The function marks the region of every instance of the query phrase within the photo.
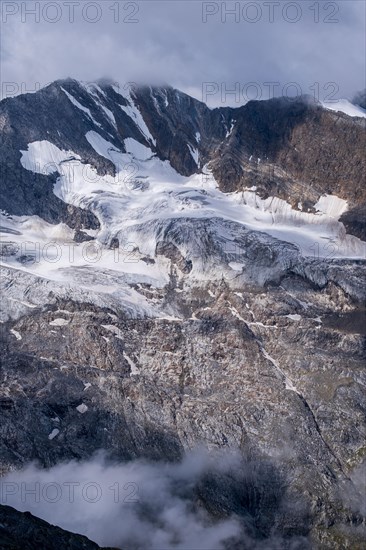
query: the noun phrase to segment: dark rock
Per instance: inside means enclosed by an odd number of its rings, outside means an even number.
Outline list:
[[[146,263],[146,264],[150,264],[151,265],[155,264],[155,260],[153,258],[147,257],[142,257],[141,260],[142,261]]]
[[[119,240],[117,237],[113,237],[109,245],[109,248],[112,249],[118,249],[120,245]]]
[[[50,524],[34,516],[28,512],[20,512],[9,506],[0,505],[0,546],[2,550],[39,550],[43,549],[52,550],[96,550],[102,548],[84,536],[66,531],[56,526]],[[103,549],[106,550],[114,550],[112,549]]]
[[[83,231],[82,231],[79,229],[75,231],[74,237],[74,241],[78,243],[90,241],[95,239],[94,238]]]
[[[174,264],[179,268],[181,272],[185,274],[189,273],[192,269],[192,261],[184,258],[177,247],[171,242],[161,241],[157,243],[156,250],[156,255],[160,255],[164,256],[172,261],[172,264]]]

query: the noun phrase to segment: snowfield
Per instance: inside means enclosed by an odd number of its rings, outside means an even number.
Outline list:
[[[127,153],[120,151],[94,131],[85,136],[97,153],[113,162],[116,168],[116,175],[99,176],[91,166],[83,164],[79,156],[70,151],[62,151],[47,141],[30,143],[27,151],[22,151],[21,165],[34,172],[50,173],[56,170],[61,174],[54,188],[55,194],[65,202],[73,205],[91,209],[101,222],[101,228],[96,237],[99,244],[106,245],[116,236],[123,242],[133,242],[142,254],[146,254],[153,257],[161,229],[161,225],[178,218],[205,219],[215,218],[234,222],[247,229],[265,233],[279,240],[295,244],[304,256],[314,256],[314,243],[321,243],[317,253],[324,258],[329,256],[328,244],[333,246],[332,258],[364,258],[366,244],[355,237],[345,234],[345,228],[338,220],[347,209],[347,202],[335,196],[323,195],[315,205],[316,214],[294,209],[284,200],[274,197],[262,200],[253,188],[237,193],[222,193],[206,166],[201,174],[185,177],[178,174],[167,161],[160,161],[149,148],[130,138],[125,140]],[[143,223],[154,229],[142,235],[140,228]],[[20,230],[15,222],[13,229]]]
[[[348,116],[366,118],[366,110],[359,106],[360,105],[355,105],[348,100],[344,99],[339,99],[333,102],[322,102],[323,107],[330,110],[347,114]]]
[[[153,288],[162,288],[169,282],[171,274],[171,260],[163,254],[156,254],[158,242],[172,242],[187,265],[186,280],[201,281],[226,279],[233,284],[244,282],[263,284],[275,273],[281,274],[301,257],[362,259],[366,257],[366,243],[347,233],[339,218],[348,208],[347,202],[334,195],[323,195],[314,206],[315,213],[304,212],[300,202],[297,210],[284,200],[274,197],[263,200],[257,195],[255,186],[238,193],[222,193],[208,166],[204,166],[201,172],[185,177],[176,172],[169,163],[158,158],[148,144],[154,147],[156,143],[130,93],[126,92],[124,96],[129,106],[120,106],[133,121],[141,134],[142,144],[131,137],[123,140],[124,150],[119,149],[94,130],[87,131],[85,138],[97,154],[112,162],[115,167],[115,174],[99,175],[96,169],[71,150],[63,150],[47,140],[30,142],[27,149],[21,151],[21,164],[28,172],[59,175],[52,191],[65,203],[93,211],[100,223],[100,229],[84,231],[94,240],[86,242],[74,242],[75,231],[63,224],[52,225],[36,216],[9,216],[0,214],[3,242],[8,251],[1,256],[3,266],[55,283],[58,289],[91,292],[96,296],[110,296],[131,312],[164,317],[174,315],[174,311],[160,310],[154,301],[137,291],[136,285],[148,285]],[[88,109],[63,89],[71,102],[97,125]],[[189,149],[199,171],[199,151],[189,145]],[[102,106],[110,123],[115,124],[114,115]],[[202,137],[197,132],[195,138],[198,145]]]

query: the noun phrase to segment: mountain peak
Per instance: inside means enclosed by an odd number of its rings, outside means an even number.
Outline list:
[[[211,110],[205,104],[170,86],[158,87],[129,83],[121,87],[111,79],[103,79],[90,83],[68,78],[58,80],[34,94],[28,94],[25,102],[20,95],[0,105],[8,122],[4,130],[10,157],[17,166],[20,151],[26,151],[29,143],[46,141],[63,151],[69,151],[97,170],[98,174],[115,177],[119,169],[112,149],[138,164],[152,157],[167,163],[183,178],[202,173],[207,165],[221,190],[231,192],[255,185],[265,198],[275,190],[278,198],[288,201],[296,208],[299,203],[305,203],[310,212],[322,194],[332,192],[348,202],[350,214],[344,219],[348,229],[360,236],[364,234],[364,222],[360,220],[357,208],[366,200],[366,191],[360,188],[365,160],[363,155],[361,134],[363,130],[360,120],[342,115],[343,125],[335,124],[340,115],[325,109],[309,95],[293,99],[275,98],[265,101],[252,101],[238,108],[221,107]],[[37,202],[38,193],[33,184],[26,188],[8,175],[21,200],[14,200],[3,188],[4,208],[10,213],[31,213],[41,215],[49,222],[58,219],[57,210],[64,212],[65,206],[49,209],[48,205],[58,201],[51,189],[45,194],[50,200]],[[336,158],[328,153],[335,145],[335,141],[342,143],[343,155]],[[330,170],[333,180],[324,179],[324,173]],[[355,133],[360,133],[359,146],[355,147]],[[50,174],[40,174],[38,180],[46,179],[50,180]],[[311,180],[311,187],[301,183]],[[350,154],[354,162],[349,162]]]

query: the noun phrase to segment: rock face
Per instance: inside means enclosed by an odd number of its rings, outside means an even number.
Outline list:
[[[341,549],[347,540],[356,546],[357,532],[352,536],[352,526],[359,523],[360,517],[342,501],[341,494],[349,484],[352,471],[364,458],[363,379],[365,358],[362,331],[365,318],[363,303],[351,298],[337,283],[330,280],[319,285],[290,271],[280,282],[265,288],[241,288],[240,292],[231,290],[225,283],[180,293],[173,287],[159,299],[177,300],[187,314],[180,320],[128,319],[118,310],[96,308],[88,304],[52,300],[53,304],[38,306],[28,315],[2,325],[2,384],[6,393],[1,401],[2,469],[21,466],[35,457],[46,467],[65,459],[86,458],[99,449],[107,449],[115,459],[128,460],[142,456],[151,459],[176,460],[201,441],[211,448],[254,449],[260,458],[269,456],[280,462],[288,493],[303,501],[310,516],[310,529],[314,547]],[[216,513],[223,514],[226,507],[233,512],[235,501],[232,495],[226,504],[216,496]],[[302,515],[294,527],[297,534],[307,535]],[[317,265],[314,269],[340,271],[340,266]],[[60,431],[51,441],[49,436],[55,428]],[[207,508],[215,506],[208,495]],[[343,270],[356,268],[344,265]]]
[[[326,110],[305,100],[252,102],[238,109],[209,109],[203,104],[173,89],[141,88],[123,93],[108,81],[88,88],[76,81],[58,81],[38,93],[0,102],[1,137],[4,146],[5,175],[1,180],[1,197],[7,214],[1,228],[5,241],[2,249],[0,346],[1,371],[0,421],[1,468],[4,474],[35,459],[46,468],[68,459],[85,459],[104,448],[112,458],[125,462],[136,458],[177,461],[189,450],[203,444],[209,450],[238,450],[258,464],[260,484],[234,475],[230,479],[214,475],[198,487],[196,498],[214,520],[233,514],[252,525],[251,542],[233,540],[228,549],[263,547],[277,536],[282,548],[362,549],[362,496],[352,474],[365,461],[365,263],[357,252],[364,244],[348,234],[364,237],[362,205],[366,198],[362,184],[364,121]],[[45,141],[92,167],[101,179],[87,199],[84,187],[71,187],[68,204],[52,192],[65,182],[59,166],[71,160],[54,154],[56,171],[25,167],[21,151],[37,152],[30,144]],[[76,265],[60,259],[56,263],[35,261],[32,254],[16,249],[41,223],[40,239],[52,240],[56,226],[84,258]],[[161,190],[165,180],[157,182],[140,173],[127,192],[110,192],[108,178],[115,176],[119,165],[115,155],[129,155],[142,166],[148,150],[151,172],[160,161],[165,179],[178,178],[177,186]],[[314,255],[300,246],[310,220],[329,231],[323,238],[327,246],[338,241],[342,254],[316,252]],[[336,214],[314,219],[315,205],[323,194],[335,195]],[[59,548],[97,548],[85,539],[62,539],[71,536],[59,530]],[[4,540],[21,540],[24,521],[34,524],[29,516],[19,515],[19,530],[5,528]],[[86,261],[86,246],[101,246],[102,261]],[[210,167],[219,189],[206,184],[204,167]],[[348,201],[349,210],[340,218],[339,200]],[[53,536],[44,522],[37,523],[40,534]],[[290,217],[295,221],[287,232],[277,233]],[[284,206],[279,215],[265,200]],[[260,225],[261,215],[268,215],[268,225]],[[256,197],[243,190],[256,186]],[[7,517],[18,513],[2,508]],[[23,530],[32,536],[33,526]]]

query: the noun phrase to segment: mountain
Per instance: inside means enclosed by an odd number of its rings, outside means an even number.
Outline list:
[[[0,506],[0,543],[2,550],[17,550],[21,548],[24,550],[37,550],[40,548],[46,548],[49,550],[58,550],[61,548],[72,550],[96,550],[100,548],[97,544],[80,535],[67,532],[33,516],[29,512],[23,513],[16,510],[8,506]]]
[[[19,167],[20,153],[29,143],[46,140],[58,147],[72,151],[97,170],[98,174],[115,173],[116,168],[110,157],[95,149],[86,134],[93,131],[119,151],[126,152],[126,139],[131,138],[147,148],[161,160],[168,160],[173,168],[182,176],[191,176],[211,161],[214,176],[223,192],[240,190],[256,181],[259,197],[276,196],[288,200],[295,207],[302,201],[307,212],[323,194],[335,194],[348,202],[348,213],[345,219],[347,229],[356,236],[365,235],[365,222],[359,207],[366,204],[365,188],[362,184],[365,170],[365,120],[349,117],[340,112],[329,111],[305,97],[294,100],[278,98],[267,101],[251,101],[241,108],[219,108],[211,110],[204,104],[172,88],[132,87],[124,88],[109,82],[87,85],[69,79],[56,82],[34,94],[26,94],[1,101],[0,119],[3,171],[1,194],[3,209],[12,214],[40,215],[49,222],[66,220],[74,227],[83,225],[93,227],[97,222],[94,218],[84,219],[85,213],[59,202],[52,192],[52,185],[56,179],[49,174],[27,174]],[[28,185],[28,178],[32,178],[32,185]]]
[[[279,543],[281,548],[361,548],[362,494],[355,480],[365,458],[364,336],[365,306],[365,119],[329,109],[307,98],[252,101],[242,107],[209,109],[205,104],[171,87],[121,87],[110,81],[87,84],[70,80],[57,81],[34,94],[26,94],[0,101],[1,157],[1,356],[2,395],[0,399],[1,467],[5,474],[36,459],[45,469],[68,459],[86,460],[102,448],[115,460],[178,461],[197,445],[229,452],[239,449],[243,459],[257,462],[261,475],[250,480],[232,472],[229,481],[217,474],[197,489],[199,505],[215,520],[235,515],[246,534],[227,548],[263,548]]]

